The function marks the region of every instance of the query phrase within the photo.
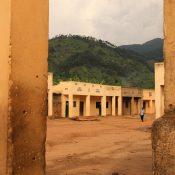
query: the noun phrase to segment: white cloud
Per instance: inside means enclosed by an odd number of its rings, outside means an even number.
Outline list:
[[[163,16],[163,0],[50,0],[50,37],[61,34],[75,34],[91,36],[101,39],[106,40],[118,45],[125,44],[138,43],[142,43],[148,40],[152,39],[156,37],[162,37],[163,25],[162,26]]]

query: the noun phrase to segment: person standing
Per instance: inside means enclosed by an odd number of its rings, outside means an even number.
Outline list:
[[[140,116],[141,118],[142,123],[144,120],[144,108],[142,107]]]

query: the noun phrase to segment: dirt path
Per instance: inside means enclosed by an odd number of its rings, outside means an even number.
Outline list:
[[[152,123],[153,119],[148,119],[142,124],[139,119],[111,117],[106,118],[102,118],[101,121],[87,122],[81,122],[68,120],[64,119],[58,120],[49,120],[48,123],[47,150],[47,175],[111,175],[117,173],[120,175],[152,175],[151,166],[152,166],[150,132],[150,127]]]

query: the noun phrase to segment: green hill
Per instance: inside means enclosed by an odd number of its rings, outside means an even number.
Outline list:
[[[142,56],[135,52],[121,48],[117,47],[109,42],[95,39],[91,37],[71,36],[61,36],[53,38],[49,42],[49,71],[54,72],[54,82],[56,83],[62,80],[71,80],[88,82],[115,85],[132,86],[146,88],[152,88],[154,85],[154,75],[153,70],[149,63]]]
[[[127,45],[119,46],[119,48],[122,48],[133,51],[139,54],[145,59],[148,61],[154,62],[158,62],[163,60],[163,39],[159,38],[155,38],[155,39],[149,41],[142,44],[137,44]]]

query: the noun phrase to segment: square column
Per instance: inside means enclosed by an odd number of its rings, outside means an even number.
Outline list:
[[[123,104],[122,96],[119,96],[118,99],[118,116],[122,116],[123,114],[123,110],[122,109],[123,107],[122,102]]]
[[[116,116],[116,97],[114,95],[112,98],[112,116]]]
[[[48,116],[53,116],[53,90],[52,92],[53,84],[53,74],[52,73],[48,73]]]
[[[48,95],[48,116],[53,116],[53,95],[52,90],[49,90]]]
[[[73,94],[69,94],[69,118],[72,118],[73,116]]]
[[[47,85],[48,69],[47,71],[48,64],[47,60],[48,56],[48,13],[49,5],[48,0],[31,0],[27,1],[21,0],[0,0],[0,23],[1,29],[0,36],[1,40],[0,45],[0,67],[1,73],[0,80],[1,84],[0,89],[0,175],[10,175],[14,174],[27,175],[45,175],[45,150],[46,130],[47,102]]]
[[[62,94],[61,97],[61,117],[65,117],[64,118],[66,117],[65,111],[66,113],[66,99],[65,95]]]
[[[76,101],[76,116],[80,116],[80,100],[79,97]]]
[[[140,115],[143,104],[143,101],[140,97],[138,100],[138,114]]]
[[[135,114],[134,109],[134,104],[135,106],[134,101],[134,97],[132,97],[131,100],[131,116],[133,116]]]
[[[150,100],[150,114],[153,114],[153,102],[154,101]]]
[[[102,112],[102,116],[106,116],[106,96],[102,96],[101,99],[101,107],[102,109],[101,108]]]
[[[90,116],[90,95],[87,95],[86,98],[86,111],[85,115],[88,116]]]

